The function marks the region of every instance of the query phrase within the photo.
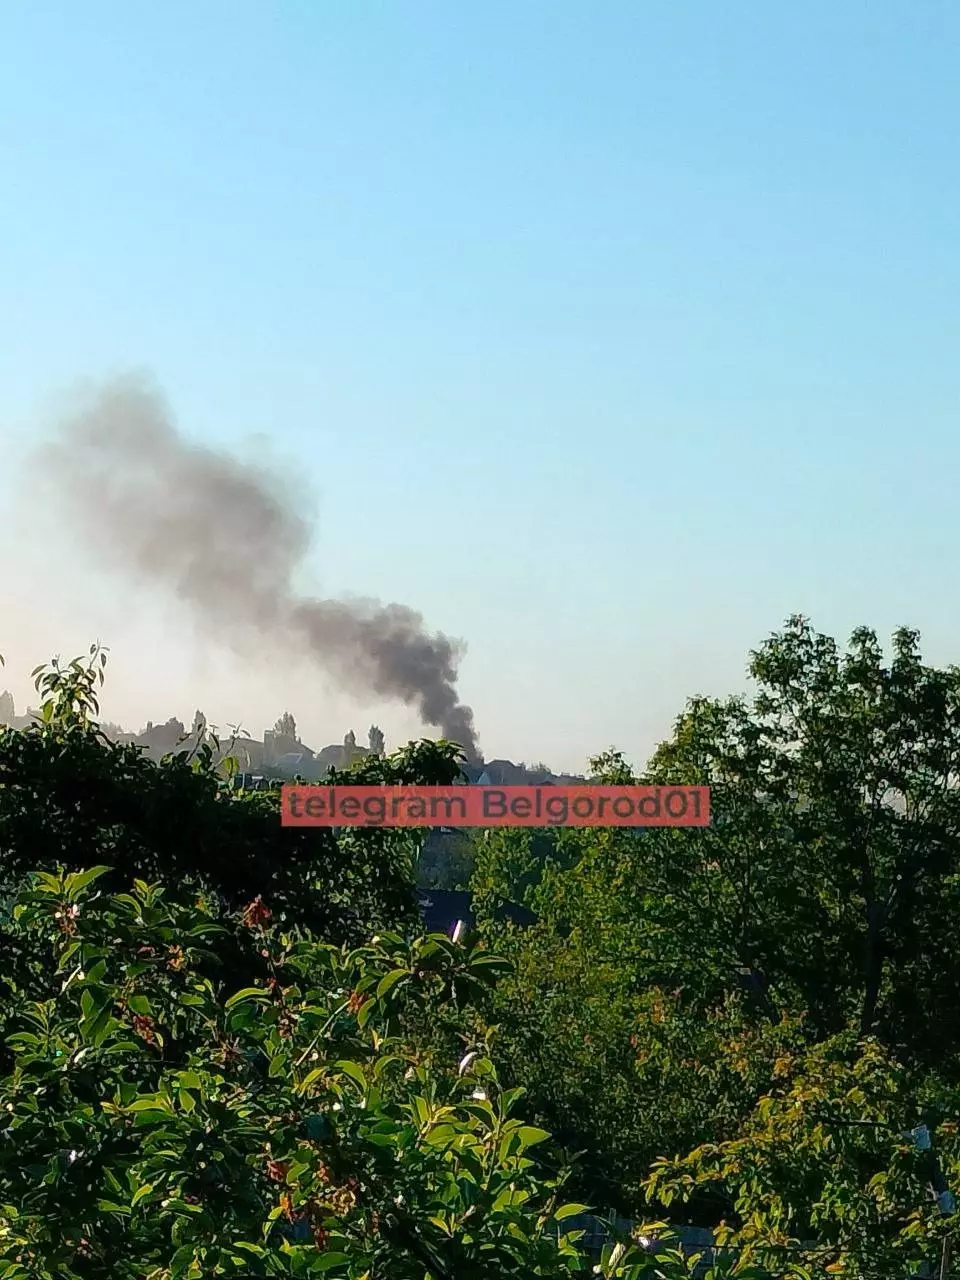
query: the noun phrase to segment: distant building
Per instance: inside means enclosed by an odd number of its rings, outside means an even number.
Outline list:
[[[462,764],[461,769],[469,784],[485,786],[534,786],[581,785],[586,781],[583,777],[553,774],[542,769],[530,770],[509,760],[497,759],[480,765]]]
[[[223,747],[228,748],[227,754],[237,756],[241,765],[247,768],[259,771],[264,766],[265,756],[265,748],[264,743],[244,735],[236,738],[233,742],[222,743]]]
[[[356,734],[350,730],[345,736],[342,744],[336,744],[325,747],[316,756],[317,761],[323,768],[323,774],[331,768],[340,769],[346,769],[357,762],[373,754],[369,747],[359,746],[356,741]]]
[[[300,777],[309,782],[323,780],[331,769],[346,770],[359,761],[384,754],[384,735],[377,726],[370,726],[367,746],[359,745],[354,730],[347,731],[342,742],[329,745],[316,752],[300,741],[292,716],[284,715],[274,728],[265,730],[261,741],[246,735],[218,735],[219,749],[214,748],[214,759],[236,756],[239,770],[247,777]],[[149,758],[157,760],[173,752],[195,750],[201,741],[210,742],[210,733],[216,733],[199,711],[194,714],[191,730],[187,731],[183,722],[173,716],[161,724],[148,721],[140,733],[129,733],[112,723],[106,726],[112,741],[140,746]],[[506,759],[496,759],[488,762],[462,762],[458,784],[491,786],[576,784],[584,782],[584,778],[552,774],[541,766],[530,769]],[[7,690],[0,693],[0,724],[23,730],[36,721],[40,711],[29,707],[26,714],[18,717],[13,697]]]
[[[264,755],[267,760],[274,762],[278,760],[283,756],[298,753],[313,758],[313,752],[308,748],[293,734],[271,730],[265,730],[263,739]]]
[[[305,762],[307,762],[307,752],[290,752],[278,757],[274,763],[276,767],[286,772],[301,769]]]
[[[28,708],[25,716],[17,716],[15,702],[12,695],[6,690],[0,696],[0,725],[19,730],[25,729],[35,722],[39,716],[39,710],[35,708]]]
[[[190,750],[184,723],[172,716],[165,724],[158,724],[148,721],[144,731],[133,739],[135,743],[146,748],[146,754],[157,761],[164,756],[182,750]]]

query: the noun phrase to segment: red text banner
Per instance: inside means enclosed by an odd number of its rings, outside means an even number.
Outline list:
[[[286,826],[356,827],[647,827],[705,827],[710,825],[710,791],[709,787],[657,786],[334,786],[287,784],[281,788],[281,822]]]

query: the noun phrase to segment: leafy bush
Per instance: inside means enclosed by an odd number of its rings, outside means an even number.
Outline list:
[[[401,1033],[404,1007],[464,1006],[481,996],[505,965],[478,945],[433,936],[409,942],[391,934],[352,951],[279,932],[262,900],[249,903],[241,922],[272,973],[265,983],[230,992],[197,971],[198,960],[211,960],[226,927],[206,903],[173,904],[161,888],[137,881],[130,892],[107,895],[97,890],[106,868],[83,872],[37,873],[18,895],[0,930],[3,947],[17,955],[0,1008],[0,1030],[9,1055],[0,1082],[5,1124],[0,1145],[0,1274],[6,1280],[161,1280],[214,1276],[329,1276],[333,1280],[435,1280],[576,1274],[586,1267],[561,1222],[584,1207],[561,1203],[562,1177],[541,1178],[531,1152],[549,1137],[513,1114],[521,1091],[502,1091],[482,1044],[442,1071],[424,1065]],[[608,1249],[604,1275],[627,1277],[688,1275],[680,1254],[661,1265],[635,1245]]]
[[[854,1033],[843,1034],[798,1055],[785,1055],[776,1065],[776,1080],[734,1139],[704,1144],[680,1159],[657,1161],[646,1186],[650,1198],[663,1207],[710,1189],[723,1205],[727,1224],[716,1232],[719,1243],[736,1243],[743,1257],[774,1269],[786,1255],[827,1274],[859,1280],[909,1275],[940,1257],[943,1235],[950,1230],[931,1194],[934,1160],[916,1149],[909,1130],[927,1121],[932,1129],[940,1115],[957,1115],[958,1097],[955,1088],[936,1088],[929,1076],[907,1069],[874,1040],[857,1043]],[[960,1175],[960,1145],[955,1121],[937,1125],[937,1161],[953,1186]]]

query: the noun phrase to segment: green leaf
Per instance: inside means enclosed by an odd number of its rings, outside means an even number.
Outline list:
[[[129,1215],[130,1211],[129,1207],[104,1199],[97,1200],[97,1207],[107,1212],[113,1213],[125,1216]]]
[[[505,974],[510,972],[513,968],[511,962],[503,958],[492,956],[483,956],[470,961],[468,968],[472,972],[480,971],[481,976]]]
[[[195,1247],[193,1243],[187,1243],[177,1249],[170,1262],[170,1273],[171,1280],[176,1280],[177,1277],[186,1277],[195,1258]]]
[[[34,1048],[35,1050],[41,1043],[41,1038],[34,1034],[26,1032],[19,1032],[10,1036],[6,1039],[6,1043],[12,1047]]]
[[[354,1062],[342,1060],[334,1063],[334,1069],[339,1071],[351,1079],[359,1086],[361,1093],[365,1093],[368,1086],[367,1078],[363,1069],[360,1065]]]
[[[326,1074],[325,1068],[313,1068],[308,1073],[296,1086],[296,1093],[304,1093],[319,1079]]]
[[[120,1025],[112,1016],[111,1011],[112,1000],[108,994],[105,998],[101,989],[96,989],[96,994],[102,1002],[97,1006],[93,988],[85,988],[81,996],[81,1006],[82,1016],[79,1028],[82,1038],[88,1043],[94,1046],[100,1044],[113,1029]]]
[[[261,988],[257,987],[247,987],[230,996],[224,1003],[224,1009],[229,1010],[244,1002],[253,1002],[268,1003],[272,1000],[270,994]]]
[[[523,1126],[516,1132],[522,1148],[526,1148],[544,1142],[550,1138],[550,1133],[542,1129],[530,1126]]]
[[[378,1005],[375,998],[371,998],[362,1005],[357,1014],[357,1023],[360,1028],[364,1028]]]
[[[589,1212],[589,1206],[583,1204],[573,1203],[569,1203],[560,1207],[553,1215],[554,1220],[561,1221],[567,1218],[582,1215]]]
[[[409,971],[405,969],[397,969],[390,972],[381,979],[376,989],[376,999],[381,999],[400,982],[409,977]]]
[[[340,1252],[326,1252],[312,1260],[310,1267],[310,1274],[315,1273],[325,1272],[334,1268],[346,1265],[350,1260],[348,1255]]]
[[[34,873],[36,884],[36,888],[39,892],[47,894],[55,894],[60,897],[63,891],[63,881],[61,877],[45,872],[39,871]]]
[[[99,865],[85,871],[72,874],[67,877],[65,888],[66,895],[69,900],[78,895],[86,888],[95,881],[111,870],[110,866]]]

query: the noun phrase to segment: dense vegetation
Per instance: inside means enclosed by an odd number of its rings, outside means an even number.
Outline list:
[[[481,931],[467,940],[419,936],[414,888],[422,836],[395,830],[337,833],[280,828],[275,793],[232,793],[207,747],[152,762],[96,728],[103,655],[37,672],[44,718],[28,730],[0,730],[1,1043],[0,1279],[328,1274],[336,1280],[432,1280],[584,1274],[594,1267],[568,1220],[584,1205],[647,1222],[645,1239],[608,1246],[599,1263],[603,1276],[680,1278],[697,1264],[670,1246],[665,1222],[704,1224],[728,1247],[710,1275],[901,1277],[939,1260],[952,1219],[944,1187],[960,1187],[960,1036],[954,939],[960,891],[960,670],[925,667],[914,632],[898,632],[889,664],[872,632],[857,631],[846,651],[795,618],[751,656],[753,697],[691,701],[641,775],[614,752],[592,762],[597,780],[702,783],[713,788],[709,830],[500,830],[457,839],[449,883],[470,875]],[[356,764],[344,781],[448,783],[458,775],[456,746],[424,742]],[[505,900],[530,907],[538,922],[524,930],[497,921]],[[908,1133],[924,1124],[934,1137],[929,1152]]]

